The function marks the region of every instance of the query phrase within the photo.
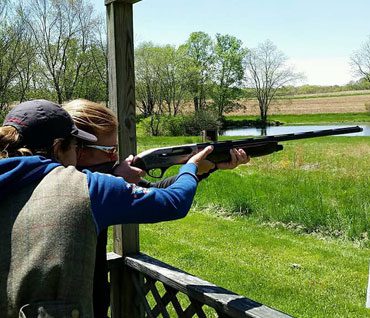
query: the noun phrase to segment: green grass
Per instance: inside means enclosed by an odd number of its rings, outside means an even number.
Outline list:
[[[339,113],[321,114],[313,114],[291,115],[272,115],[268,117],[268,121],[278,121],[284,124],[294,125],[311,124],[326,124],[357,123],[370,123],[370,112],[368,113],[347,113],[343,114]],[[258,119],[258,116],[246,116],[242,115],[240,116],[227,116],[226,118],[231,121],[235,121],[236,122],[244,120],[254,120]]]
[[[331,137],[289,142],[285,142],[285,150],[272,155],[253,159],[250,164],[231,171],[223,171],[216,173],[200,184],[195,201],[196,205],[203,209],[225,211],[229,214],[241,214],[256,218],[265,222],[282,222],[286,224],[297,225],[302,231],[323,233],[353,240],[359,240],[370,247],[367,237],[370,233],[370,177],[369,173],[370,151],[369,137]]]
[[[151,225],[140,226],[142,251],[150,255],[197,276],[223,287],[283,311],[297,317],[365,317],[370,313],[364,306],[367,280],[369,253],[368,249],[359,248],[347,243],[331,240],[324,240],[310,235],[298,235],[286,229],[268,227],[251,218],[228,218],[192,211],[189,216],[182,220]]]

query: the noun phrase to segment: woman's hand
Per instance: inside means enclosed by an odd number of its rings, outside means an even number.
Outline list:
[[[141,179],[141,177],[145,176],[146,172],[143,170],[136,167],[131,166],[132,160],[133,162],[134,157],[135,156],[131,155],[123,161],[116,167],[114,171],[114,175],[122,177],[128,182],[137,184]]]
[[[213,151],[213,146],[207,146],[206,148],[194,155],[189,159],[187,163],[194,163],[198,168],[198,175],[199,173],[200,175],[199,170],[201,167],[203,169],[205,166],[204,160],[209,162],[209,161],[204,159]],[[206,163],[207,166],[211,166],[212,166],[212,164],[214,169],[214,164],[210,162],[211,165],[207,164]],[[203,171],[202,173],[204,173],[208,172],[209,168],[207,171]]]
[[[231,158],[229,162],[225,162],[219,163],[215,165],[214,163],[210,161],[205,159],[211,151],[205,149],[213,146],[208,146],[208,147],[191,158],[190,158],[188,162],[197,156],[197,162],[198,170],[197,175],[202,175],[208,173],[215,168],[223,170],[229,169],[233,169],[242,164],[246,164],[250,161],[250,157],[247,155],[243,149],[235,149],[237,148],[230,149],[230,154]]]
[[[217,169],[233,169],[237,167],[238,165],[247,163],[250,161],[250,157],[247,155],[243,149],[239,149],[233,148],[234,149],[230,149],[231,160],[228,162],[224,162],[216,164]]]

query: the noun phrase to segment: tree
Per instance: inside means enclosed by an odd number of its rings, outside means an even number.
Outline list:
[[[247,85],[252,87],[254,96],[257,98],[259,105],[261,122],[266,125],[269,107],[278,89],[286,85],[294,83],[294,82],[303,78],[303,74],[294,72],[293,68],[287,64],[287,58],[283,52],[279,51],[275,45],[270,40],[266,40],[256,48],[249,51],[246,60],[246,77]]]
[[[189,66],[187,75],[189,88],[193,96],[194,108],[196,112],[201,109],[204,109],[206,105],[206,101],[208,94],[208,89],[212,74],[213,58],[214,60],[213,43],[211,37],[207,34],[203,32],[192,32],[190,35],[185,45],[179,49],[185,50],[189,60]]]
[[[23,15],[27,24],[33,35],[37,53],[41,65],[40,69],[44,77],[55,91],[58,102],[61,103],[74,97],[76,88],[79,82],[83,80],[83,75],[94,66],[89,58],[88,52],[99,24],[99,20],[94,17],[93,11],[93,7],[84,0],[72,0],[68,1],[60,0],[28,0],[27,4],[23,9]]]
[[[23,73],[28,66],[27,61],[29,61],[30,53],[28,49],[29,45],[28,40],[29,39],[27,30],[21,18],[17,15],[11,2],[5,1],[0,4],[0,108],[2,109],[12,101],[14,96],[14,87],[18,81],[18,76]]]
[[[31,88],[32,78],[35,72],[35,65],[36,53],[33,41],[30,33],[28,30],[24,30],[22,42],[19,49],[22,53],[22,58],[18,62],[15,67],[17,72],[16,77],[14,84],[12,100],[18,100],[19,102],[23,102],[31,97]]]
[[[105,21],[104,17],[99,24],[98,22],[98,27],[96,35],[92,43],[90,51],[90,55],[92,59],[93,70],[92,75],[94,79],[94,85],[88,85],[90,92],[86,98],[92,100],[105,100],[108,107],[109,96],[108,75],[108,51]],[[103,97],[95,97],[91,96],[99,87],[100,96],[103,95]],[[89,83],[92,83],[90,79]]]
[[[187,93],[187,79],[186,74],[187,70],[186,57],[182,50],[170,45],[161,46],[150,43],[143,43],[135,50],[136,70],[136,94],[139,101],[138,107],[146,118],[154,114],[164,114],[172,116],[176,116],[179,112],[180,108],[183,104]]]
[[[145,42],[138,46],[135,51],[136,93],[136,99],[139,101],[137,106],[144,116],[147,117],[157,114],[162,113],[163,98],[161,92],[160,78],[158,75],[158,48],[152,42]]]
[[[178,49],[170,45],[162,46],[158,51],[158,57],[159,67],[157,71],[158,77],[160,78],[161,88],[161,92],[166,108],[166,113],[171,116],[171,115],[175,116],[179,113],[180,109],[184,102],[187,94],[187,82],[186,73],[188,69],[187,59],[185,53],[182,49]]]
[[[234,36],[217,34],[214,46],[214,62],[213,83],[214,83],[211,95],[215,106],[216,106],[218,117],[221,118],[225,112],[231,111],[237,104],[234,100],[240,97],[242,92],[240,88],[244,75],[244,60],[247,53],[247,50],[242,47],[242,42],[235,37]]]
[[[355,74],[356,75],[370,82],[370,35],[368,39],[368,40],[362,44],[362,46],[356,51],[355,51],[351,57],[351,65],[353,70]]]

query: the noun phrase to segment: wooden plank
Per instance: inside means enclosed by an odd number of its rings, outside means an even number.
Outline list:
[[[237,294],[196,277],[174,267],[159,261],[143,254],[138,254],[133,256],[125,257],[125,262],[129,267],[133,268],[142,273],[160,281],[169,286],[184,293],[202,303],[214,308],[218,311],[226,314],[231,317],[238,318],[242,317],[263,318],[286,318],[291,317],[289,315]]]
[[[163,302],[162,298],[157,288],[156,283],[155,285],[156,280],[152,280],[152,284],[150,290],[150,291],[152,294],[156,303],[156,305],[153,309],[154,316],[159,316],[159,314],[162,314],[162,317],[165,318],[170,318],[169,314],[167,311],[166,306],[167,304]]]
[[[119,142],[119,152],[120,160],[122,160],[130,154],[136,154],[136,137],[135,114],[135,100],[134,69],[133,34],[133,27],[132,4],[122,3],[113,3],[107,6],[108,46],[109,106],[117,115],[120,127],[118,136]],[[129,226],[124,230],[118,226],[115,235],[115,252],[122,255],[125,253],[136,253],[139,249],[137,224],[133,226]]]
[[[203,308],[203,304],[195,300],[191,300],[191,305],[189,305],[193,307],[196,314],[198,318],[207,318],[204,312],[202,306]]]
[[[124,159],[130,154],[136,154],[135,98],[134,50],[133,39],[133,3],[138,1],[105,1],[107,12],[108,44],[108,71],[109,93],[109,106],[117,115],[120,127],[118,136],[119,144],[119,154],[120,160]],[[125,317],[136,318],[143,317],[143,311],[134,306],[136,293],[134,283],[131,276],[132,272],[123,267],[112,268],[111,275],[111,312],[113,318],[118,318]],[[114,250],[117,254],[124,255],[139,252],[139,229],[138,225],[116,226],[114,230]]]
[[[135,284],[137,295],[142,303],[143,303],[146,314],[147,314],[147,318],[155,318],[155,317],[152,313],[152,311],[148,302],[146,298],[144,292],[143,294],[141,283],[137,276],[133,276],[134,286]]]
[[[164,285],[165,288],[170,297],[170,300],[178,316],[178,317],[182,317],[184,313],[184,312],[176,296],[178,291],[171,287],[167,285]]]
[[[162,298],[161,299],[161,304],[156,304],[152,311],[155,316],[158,316],[160,312],[163,312],[162,308],[161,310],[162,304],[166,309],[167,314],[169,317],[167,310],[167,305],[169,305],[171,301],[172,297],[170,293],[166,291]]]

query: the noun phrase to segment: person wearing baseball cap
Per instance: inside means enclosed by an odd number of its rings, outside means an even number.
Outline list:
[[[18,134],[17,143],[10,144],[5,151],[17,151],[14,146],[25,149],[29,149],[33,153],[40,153],[54,155],[54,152],[58,153],[60,148],[55,146],[59,143],[72,141],[73,137],[89,142],[94,142],[98,139],[93,135],[77,128],[69,114],[59,105],[46,100],[32,100],[20,104],[13,108],[7,115],[3,123],[3,127],[14,127]]]
[[[198,180],[196,176],[199,164],[212,151],[212,147],[208,147],[189,159],[188,163],[182,166],[173,184],[165,189],[151,188],[143,188],[126,182],[123,178],[87,170],[79,171],[75,168],[79,139],[91,144],[97,141],[95,136],[77,128],[69,114],[58,105],[45,100],[34,100],[19,104],[10,111],[0,129],[0,308],[1,318],[22,317],[94,317],[92,295],[96,244],[98,234],[110,225],[136,223],[151,223],[181,218],[186,216],[190,208],[197,188]]]

